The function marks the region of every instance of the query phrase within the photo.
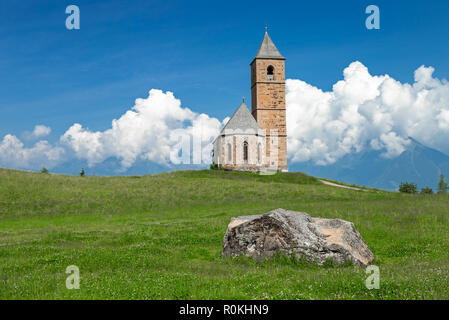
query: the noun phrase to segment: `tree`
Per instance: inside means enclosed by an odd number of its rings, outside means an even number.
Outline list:
[[[433,189],[429,187],[425,187],[421,189],[421,194],[433,194]]]
[[[50,173],[49,172],[49,171],[46,167],[42,167],[42,168],[40,172],[46,174]]]
[[[401,182],[400,186],[399,187],[399,191],[403,193],[417,194],[417,186],[415,183]]]
[[[448,189],[449,189],[448,184],[445,180],[445,176],[442,174],[440,174],[440,179],[438,185],[438,192],[439,194],[443,194],[446,193]]]
[[[83,177],[85,176],[85,171],[83,167],[80,172],[80,176]]]

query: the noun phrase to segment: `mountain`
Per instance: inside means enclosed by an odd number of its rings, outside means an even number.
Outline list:
[[[434,149],[428,147],[420,143],[413,138],[409,138],[411,143],[404,152],[397,157],[392,159],[387,159],[381,156],[382,151],[376,151],[372,150],[354,154],[347,155],[332,165],[324,166],[318,166],[311,162],[290,164],[289,171],[301,171],[311,175],[341,181],[348,183],[390,190],[397,190],[400,183],[405,181],[417,183],[419,189],[428,186],[436,190],[441,172],[449,178],[449,156]]]
[[[419,188],[430,186],[436,191],[440,173],[442,173],[449,178],[449,156],[434,149],[428,147],[409,137],[411,142],[405,151],[397,157],[392,159],[387,159],[381,156],[383,151],[368,150],[360,153],[347,155],[332,165],[322,166],[317,165],[310,161],[309,162],[289,164],[289,171],[300,171],[314,176],[332,179],[347,183],[389,190],[397,190],[400,183],[404,181],[416,183]],[[50,170],[51,172],[78,175],[81,169],[85,167],[86,175],[109,175],[139,175],[159,173],[165,171],[170,171],[186,169],[203,169],[209,167],[205,165],[189,165],[167,166],[144,160],[137,160],[133,166],[125,170],[121,170],[120,160],[114,158],[110,158],[105,161],[92,167],[88,167],[87,162],[83,160],[74,160],[62,164]]]
[[[204,169],[210,167],[207,165],[174,165],[170,166],[166,165],[162,165],[154,162],[139,159],[129,168],[123,170],[120,161],[116,158],[109,158],[104,161],[89,168],[87,161],[83,160],[75,159],[61,164],[56,167],[50,169],[50,172],[55,173],[73,175],[78,175],[83,167],[85,169],[86,175],[93,176],[105,176],[128,175],[136,175],[157,174],[165,171],[186,170],[191,170]]]

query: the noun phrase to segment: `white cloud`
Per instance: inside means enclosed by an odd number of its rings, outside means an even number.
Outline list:
[[[51,131],[51,128],[44,125],[36,125],[32,133],[32,136],[35,138],[39,138],[44,137],[50,135]]]
[[[161,164],[170,165],[170,154],[173,148],[178,148],[177,141],[171,137],[172,133],[181,131],[191,137],[191,141],[200,141],[202,148],[194,150],[202,154],[202,159],[199,155],[195,157],[205,164],[210,161],[211,142],[219,132],[221,125],[220,121],[205,114],[196,113],[187,108],[182,108],[180,100],[176,99],[171,91],[165,93],[160,90],[152,89],[149,93],[149,97],[145,99],[137,99],[133,108],[119,118],[113,120],[111,128],[107,130],[94,132],[84,128],[79,124],[72,125],[60,139],[63,144],[73,149],[77,157],[88,160],[89,165],[94,165],[101,162],[110,157],[115,157],[121,160],[122,168],[129,168],[138,158],[149,160]]]
[[[449,83],[433,77],[434,68],[422,66],[415,71],[415,80],[413,84],[401,83],[387,75],[373,76],[361,62],[353,62],[343,71],[344,79],[336,83],[331,92],[325,92],[300,80],[288,79],[286,85],[288,146],[290,162],[299,162],[311,160],[320,165],[333,163],[345,155],[368,149],[381,150],[386,158],[392,158],[402,153],[410,142],[409,137],[413,137],[427,145],[449,154]],[[210,162],[211,143],[229,118],[225,118],[222,122],[205,114],[199,114],[181,106],[181,102],[170,92],[152,89],[146,99],[136,99],[134,106],[119,118],[112,120],[111,127],[104,131],[93,131],[77,123],[73,124],[60,138],[59,142],[54,145],[45,140],[40,140],[31,147],[27,147],[15,136],[7,134],[0,143],[0,166],[30,169],[38,169],[43,166],[51,167],[68,160],[73,156],[87,160],[91,167],[111,157],[119,158],[123,169],[130,168],[139,158],[165,165],[173,164],[171,156],[178,155],[181,147],[180,134],[194,145],[192,159],[196,163],[206,163]],[[38,124],[27,137],[37,139],[51,134],[51,128]]]
[[[22,135],[23,138],[28,141],[32,141],[38,139],[48,136],[51,132],[51,128],[44,125],[36,125],[33,130],[32,132],[28,131],[25,131]]]
[[[38,141],[32,148],[26,148],[22,142],[14,135],[7,134],[0,143],[0,165],[8,167],[27,169],[39,169],[44,166],[51,168],[62,160],[65,153],[64,149],[60,147],[55,147],[45,140]]]
[[[330,92],[325,92],[300,80],[287,80],[286,89],[287,111],[288,149],[291,161],[298,162],[311,160],[320,165],[330,164],[347,154],[359,152],[368,148],[384,150],[383,155],[388,158],[395,157],[404,151],[410,141],[407,137],[412,137],[431,147],[449,153],[449,83],[445,80],[441,81],[433,77],[434,68],[422,66],[415,71],[415,81],[412,85],[399,82],[387,75],[372,76],[361,62],[353,62],[344,71],[344,80],[338,81]]]

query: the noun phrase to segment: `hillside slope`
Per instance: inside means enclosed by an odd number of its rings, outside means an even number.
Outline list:
[[[314,178],[298,173],[287,173],[265,176],[244,173],[215,171],[184,171],[145,176],[117,177],[79,177],[33,173],[0,169],[0,299],[90,299],[95,298],[118,299],[348,299],[449,298],[449,195],[415,196],[372,190],[365,192],[324,185]],[[368,291],[365,286],[366,275],[363,269],[351,266],[319,267],[284,258],[264,263],[257,263],[246,258],[226,259],[221,258],[222,241],[229,219],[234,216],[264,213],[277,207],[306,212],[316,217],[339,218],[353,222],[375,255],[375,263],[381,269],[381,289]],[[80,268],[81,290],[66,290],[66,268],[70,264]]]
[[[326,166],[318,166],[311,162],[293,164],[289,168],[294,171],[302,171],[312,175],[343,181],[354,184],[367,186],[389,190],[397,190],[400,183],[405,181],[417,183],[420,188],[428,186],[436,190],[441,172],[449,178],[449,156],[426,146],[411,138],[411,143],[403,153],[397,157],[392,159],[387,159],[382,156],[383,151],[376,151],[372,150],[354,154],[347,155],[333,164]]]

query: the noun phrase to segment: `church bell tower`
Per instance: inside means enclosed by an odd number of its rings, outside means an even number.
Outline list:
[[[256,56],[251,63],[251,91],[252,115],[256,120],[261,129],[265,130],[266,138],[266,146],[265,150],[266,154],[264,166],[269,170],[284,171],[288,171],[287,160],[287,146],[285,88],[285,59],[280,53],[266,31],[264,38]]]

